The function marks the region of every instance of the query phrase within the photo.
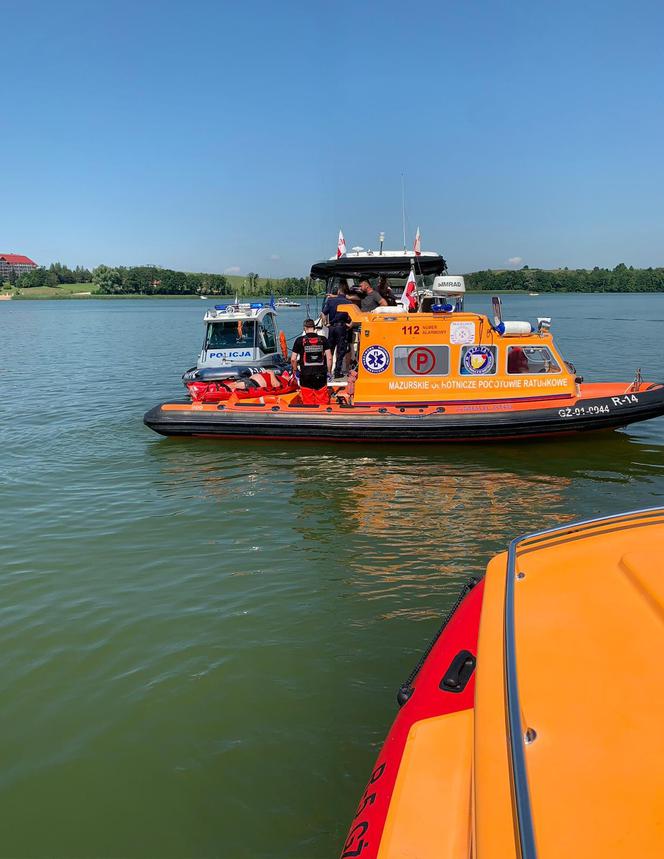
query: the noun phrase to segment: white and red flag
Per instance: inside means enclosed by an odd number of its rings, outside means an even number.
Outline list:
[[[416,310],[417,306],[417,286],[414,273],[412,268],[400,300],[406,312],[412,312]]]
[[[413,249],[416,256],[421,255],[421,243],[420,230],[418,225],[416,233]]]
[[[337,252],[337,258],[339,258],[346,255],[347,251],[346,250],[346,245],[344,237],[341,229],[339,232]]]

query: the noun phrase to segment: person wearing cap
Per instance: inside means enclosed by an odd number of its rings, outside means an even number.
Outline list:
[[[332,355],[328,339],[316,332],[314,321],[309,318],[304,321],[304,334],[296,338],[293,346],[290,360],[294,375],[299,372],[300,388],[302,403],[309,405],[317,404],[322,405],[329,404],[330,395],[327,384],[332,368]]]

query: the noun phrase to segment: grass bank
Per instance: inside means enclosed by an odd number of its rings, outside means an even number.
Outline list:
[[[13,300],[21,301],[40,300],[77,300],[82,301],[87,299],[96,300],[120,300],[143,299],[192,299],[200,297],[194,294],[179,295],[159,294],[112,294],[94,293],[90,294],[74,293],[66,294],[54,289],[52,293],[46,294],[47,289],[34,288],[36,289],[26,290],[21,294],[13,296]]]
[[[30,298],[83,298],[90,297],[96,293],[97,287],[91,283],[76,283],[72,284],[61,284],[57,286],[27,288],[19,290],[13,290],[13,299]]]

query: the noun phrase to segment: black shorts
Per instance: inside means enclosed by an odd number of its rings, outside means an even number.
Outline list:
[[[318,373],[307,373],[306,371],[302,371],[300,375],[300,386],[317,390],[327,386],[327,373],[322,374]]]

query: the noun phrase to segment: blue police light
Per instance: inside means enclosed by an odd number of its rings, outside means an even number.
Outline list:
[[[260,309],[264,307],[264,304],[261,302],[257,302],[255,303],[251,303],[250,305],[250,309]]]
[[[434,313],[448,313],[454,311],[454,307],[450,304],[433,304],[430,310]]]
[[[227,304],[223,304],[219,305],[215,305],[215,309],[218,310],[225,310],[227,309],[229,305]]]

